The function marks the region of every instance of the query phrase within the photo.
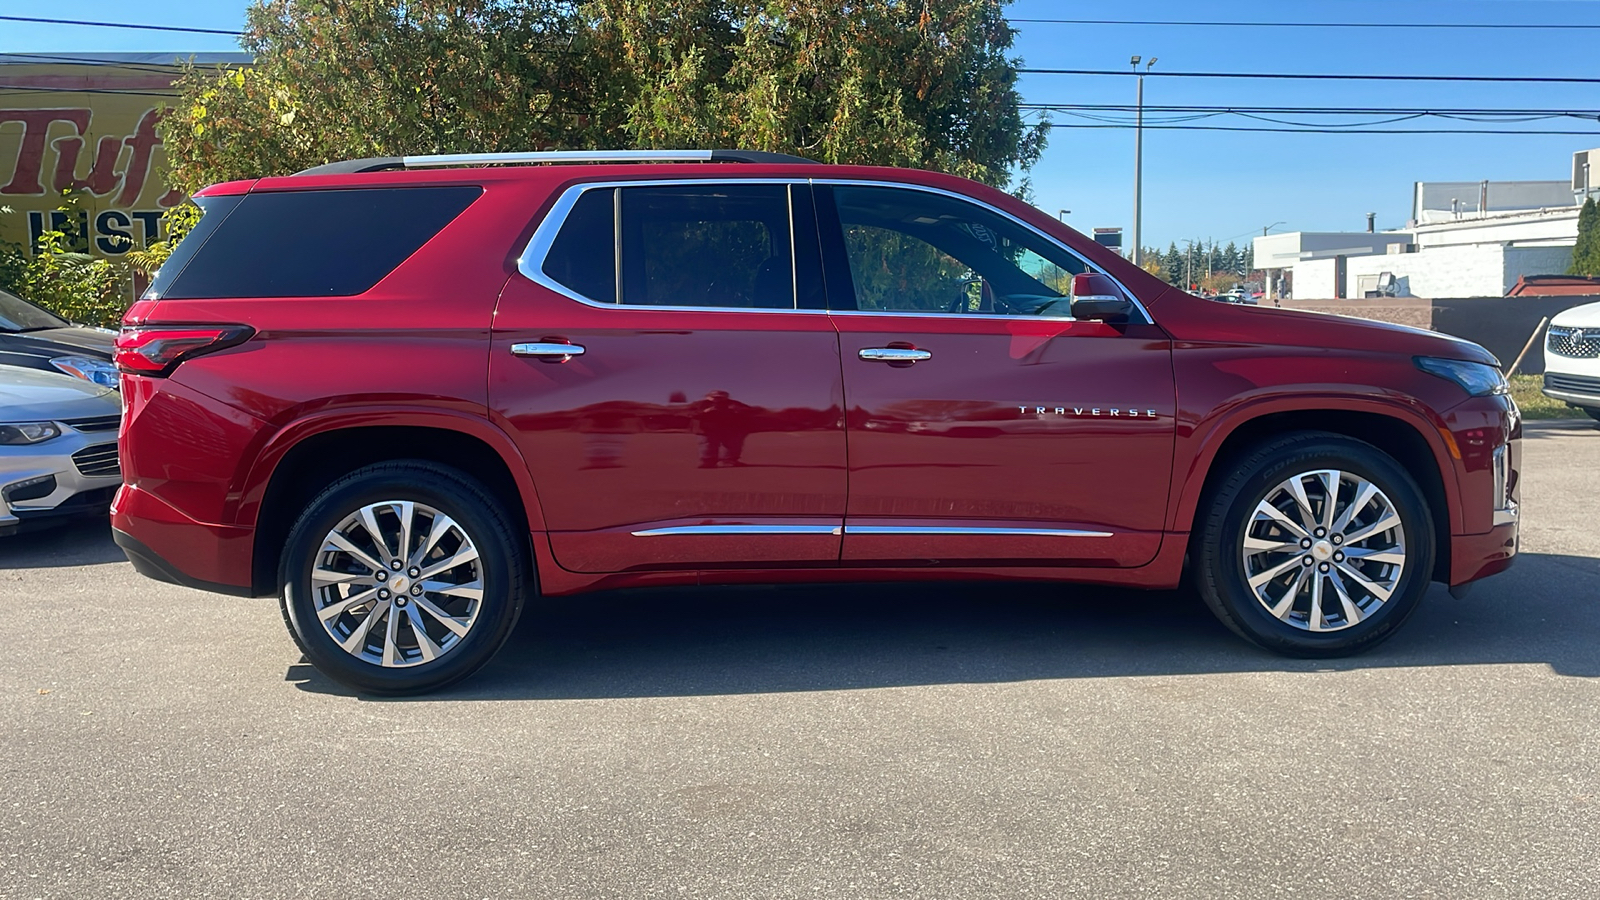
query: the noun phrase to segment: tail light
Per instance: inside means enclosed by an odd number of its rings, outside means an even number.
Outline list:
[[[181,362],[196,356],[235,346],[249,339],[255,333],[250,327],[241,325],[161,325],[129,326],[125,325],[115,341],[114,362],[123,373],[165,377]]]

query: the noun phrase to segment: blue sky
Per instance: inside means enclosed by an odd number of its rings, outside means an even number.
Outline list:
[[[1269,223],[1286,222],[1276,230],[1361,230],[1368,212],[1377,212],[1379,228],[1402,226],[1408,216],[1413,181],[1565,179],[1574,150],[1600,148],[1600,123],[1595,136],[1307,135],[1150,131],[1145,134],[1145,244],[1163,246],[1188,239],[1245,240]],[[1599,31],[1414,31],[1163,27],[1020,24],[1016,50],[1030,68],[1126,69],[1130,55],[1158,56],[1157,71],[1207,71],[1600,77]],[[1593,0],[1290,0],[1015,0],[1008,12],[1014,18],[1165,19],[1231,21],[1450,22],[1600,24],[1600,3]],[[1510,85],[1244,81],[1156,78],[1146,81],[1146,103],[1185,105],[1600,108],[1600,85]],[[1071,209],[1068,221],[1078,228],[1131,225],[1133,132],[1054,129],[1050,146],[1033,174],[1038,205],[1047,210]],[[201,51],[237,49],[228,37],[7,23],[0,23],[0,51]],[[0,0],[0,13],[122,21],[233,29],[241,26],[246,3],[241,0],[179,0],[131,5],[121,0],[77,0],[68,7]],[[1135,86],[1129,77],[1028,75],[1021,86],[1025,101],[1041,103],[1123,103],[1133,101]],[[1559,120],[1525,127],[1578,131],[1582,123]],[[1214,120],[1219,124],[1252,124],[1241,120]],[[1058,123],[1083,121],[1057,115]]]

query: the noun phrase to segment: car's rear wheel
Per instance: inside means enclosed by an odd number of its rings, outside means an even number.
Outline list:
[[[1324,657],[1358,653],[1388,638],[1414,611],[1431,580],[1436,542],[1432,518],[1418,485],[1393,459],[1369,444],[1333,434],[1301,433],[1264,444],[1235,461],[1232,472],[1210,490],[1191,553],[1196,583],[1205,602],[1224,624],[1245,638],[1271,650],[1293,656]]]
[[[525,581],[530,577],[527,552],[508,514],[477,481],[454,469],[419,461],[374,464],[339,479],[314,499],[291,530],[280,570],[281,605],[290,631],[309,660],[324,674],[360,692],[376,694],[411,694],[437,689],[472,674],[484,665],[507,639],[520,611]]]

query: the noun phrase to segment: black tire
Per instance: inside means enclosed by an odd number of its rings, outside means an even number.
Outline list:
[[[521,611],[525,591],[534,585],[525,530],[514,525],[515,518],[476,480],[458,470],[425,461],[395,461],[366,466],[335,481],[312,500],[289,533],[278,576],[282,611],[291,635],[310,662],[322,673],[357,692],[376,695],[406,695],[433,691],[467,677],[485,665],[509,637]],[[482,595],[465,636],[443,635],[452,645],[433,659],[397,668],[369,661],[343,649],[317,616],[319,597],[311,578],[329,532],[367,505],[390,501],[411,501],[442,513],[460,526],[460,533],[448,533],[442,541],[469,539],[477,552],[477,567],[467,569],[481,581]],[[409,616],[403,608],[409,599],[402,590],[389,607],[421,657],[412,617],[437,627],[441,620],[424,616],[421,606],[412,601]],[[471,602],[429,593],[427,600],[458,605]],[[408,574],[408,570],[393,573],[396,578]],[[414,547],[422,545],[413,534]]]
[[[1591,418],[1600,423],[1600,407],[1578,407]]]
[[[1366,651],[1391,636],[1415,610],[1432,579],[1437,541],[1432,514],[1417,484],[1396,461],[1370,444],[1330,433],[1302,432],[1279,438],[1253,448],[1227,462],[1230,470],[1210,487],[1202,502],[1190,550],[1195,584],[1208,607],[1227,627],[1251,642],[1283,655],[1306,658],[1337,657]],[[1400,518],[1406,559],[1389,598],[1354,624],[1338,610],[1336,594],[1326,601],[1323,610],[1333,610],[1332,617],[1318,617],[1318,623],[1344,621],[1339,630],[1313,631],[1292,624],[1293,610],[1285,620],[1275,616],[1249,585],[1244,557],[1245,538],[1259,504],[1295,475],[1333,468],[1369,482],[1383,492]],[[1291,550],[1269,560],[1288,562],[1311,551]],[[1312,594],[1307,586],[1304,605],[1309,609]],[[1332,591],[1332,582],[1323,579],[1319,587]],[[1282,577],[1292,578],[1297,570],[1290,567]],[[1322,565],[1313,561],[1311,578]],[[1336,575],[1341,573],[1337,563],[1329,561]]]

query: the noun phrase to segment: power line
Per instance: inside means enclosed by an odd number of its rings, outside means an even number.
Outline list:
[[[1154,71],[1061,69],[1021,68],[1017,72],[1024,74],[1162,77],[1231,79],[1315,80],[1384,81],[1418,82],[1535,83],[1600,84],[1600,78],[1552,77],[1542,76],[1488,76],[1398,75],[1277,73],[1235,73]]]
[[[1600,117],[1600,109],[1526,108],[1435,108],[1359,107],[1196,105],[1164,105],[1145,103],[1143,109],[1147,112],[1210,112],[1233,113],[1331,115],[1340,114],[1395,115],[1483,115]],[[1020,103],[1020,109],[1047,111],[1086,110],[1120,112],[1134,112],[1138,108],[1132,103],[1080,104],[1068,103]]]
[[[1207,131],[1252,133],[1369,135],[1374,134],[1397,135],[1402,134],[1421,135],[1434,134],[1473,135],[1526,135],[1587,136],[1600,138],[1600,131],[1554,130],[1432,129],[1377,129],[1354,126],[1343,128],[1310,127],[1306,128],[1269,128],[1234,126],[1211,126],[1152,124],[1147,123],[1142,126],[1146,130]],[[1080,123],[1050,123],[1049,127],[1067,129],[1106,129],[1129,130],[1137,127],[1131,123],[1084,124]]]
[[[236,37],[240,36],[241,32],[216,29],[176,26],[171,26],[46,18],[0,15],[0,21],[8,21],[43,24],[96,27],[167,32],[175,32],[222,35]]]
[[[1600,24],[1489,23],[1381,23],[1331,22],[1284,22],[1128,20],[1031,18],[1011,18],[1012,23],[1104,26],[1191,27],[1280,28],[1405,29],[1478,30],[1600,30]]]

